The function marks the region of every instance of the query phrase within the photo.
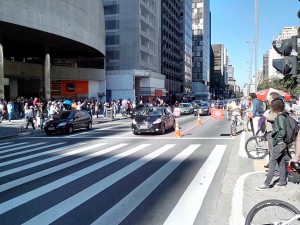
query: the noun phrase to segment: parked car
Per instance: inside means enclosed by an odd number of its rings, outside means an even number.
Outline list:
[[[141,111],[144,107],[148,107],[148,105],[141,104],[137,104],[135,108],[131,109],[130,113],[130,117],[133,119],[139,111]]]
[[[59,114],[54,116],[53,120],[46,122],[44,126],[44,130],[47,135],[51,135],[53,133],[66,133],[71,134],[75,130],[84,128],[88,130],[92,130],[92,118],[90,114],[87,111],[83,110],[66,110],[68,111],[63,111]]]
[[[180,107],[180,113],[183,114],[193,114],[193,110],[194,110],[192,105],[189,103],[180,103],[178,107],[179,109]]]
[[[199,104],[199,108],[195,109],[194,110],[194,116],[203,115],[210,115],[210,107],[209,103],[205,102],[203,102],[200,106]]]
[[[132,123],[132,132],[136,135],[140,133],[157,133],[164,134],[166,130],[170,129],[175,130],[176,126],[175,116],[173,114],[170,108],[169,107],[161,106],[154,106],[152,107],[145,107],[138,113],[136,115]]]

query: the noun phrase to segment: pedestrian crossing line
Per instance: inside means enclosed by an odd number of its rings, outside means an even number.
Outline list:
[[[84,155],[83,157],[64,163],[50,168],[44,170],[21,178],[7,183],[1,185],[0,188],[0,192],[4,191],[17,186],[48,175],[54,173],[72,166],[83,162],[92,158],[92,157],[96,157],[107,153],[118,149],[126,146],[126,144],[121,144],[114,148],[111,147],[88,155]]]
[[[4,166],[9,165],[14,163],[23,161],[34,158],[39,156],[46,155],[50,153],[52,153],[66,149],[70,148],[68,147],[70,146],[65,146],[67,147],[64,147],[57,149],[47,151],[38,153],[31,155],[19,158],[13,160],[5,161],[7,162],[2,162],[0,168]],[[42,146],[34,149],[34,151],[35,151],[47,148],[52,147],[63,144],[66,144],[63,142],[59,142],[54,144]],[[30,149],[29,151],[31,151]]]
[[[76,139],[137,139],[142,140],[140,139],[155,140],[173,140],[171,141],[178,140],[234,140],[235,138],[235,136],[227,137],[190,137],[184,136],[179,139],[178,138],[174,138],[174,136],[164,136],[158,135],[152,136],[148,135],[142,136],[143,135],[137,136],[131,136],[133,137],[127,136],[120,135],[116,136],[109,136],[101,137],[87,136],[79,137],[81,136],[73,137],[67,136],[63,138],[71,139],[75,138]],[[61,137],[28,137],[28,139],[46,139],[44,138],[51,139],[61,139]]]
[[[14,142],[3,142],[5,143],[0,143],[0,146],[4,145],[8,145]]]
[[[31,168],[44,164],[57,160],[62,158],[80,153],[84,152],[85,151],[105,145],[107,143],[100,143],[86,147],[78,149],[68,152],[57,155],[54,156],[49,158],[38,161],[25,165],[8,170],[5,171],[0,174],[0,177],[2,177],[15,173]],[[69,148],[68,149],[86,144],[87,143],[78,143],[67,147]],[[66,148],[64,147],[63,147],[60,149],[64,148],[63,150]],[[0,187],[0,191],[2,188],[4,187]]]
[[[68,212],[85,202],[112,185],[123,178],[136,170],[148,162],[149,162],[160,155],[169,150],[175,146],[175,144],[166,144],[166,145],[143,157],[130,164],[116,172],[83,190],[69,198],[54,206],[45,211],[26,222],[22,225],[35,224],[39,224],[41,220],[46,224],[50,224]],[[0,214],[2,213],[2,209],[7,207],[0,205]]]
[[[0,156],[0,159],[8,158],[14,156],[20,155],[26,153],[33,152],[41,149],[39,148],[32,148],[34,149],[30,149],[25,151],[20,151],[16,152],[6,155]],[[16,150],[14,151],[26,148],[30,148],[35,146],[44,145],[43,148],[49,147],[46,144],[45,146],[46,142],[40,142],[42,143],[38,143],[24,146],[17,148],[13,149]],[[61,144],[65,144],[65,142],[61,142],[59,143],[53,144],[53,146],[55,146]]]
[[[130,193],[109,210],[91,224],[93,225],[102,224],[111,224],[109,225],[119,224],[143,201],[154,191],[157,186],[167,178],[182,162],[186,159],[197,149],[202,145],[199,144],[192,144],[185,149],[177,155],[172,159],[170,160],[162,167],[147,179]]]
[[[197,215],[202,205],[204,199],[211,183],[218,168],[222,158],[226,149],[226,145],[217,145],[212,152],[191,183],[183,194],[175,207],[169,215],[167,219],[163,225],[183,225],[181,224],[189,225],[193,225],[195,221]]]
[[[2,149],[6,149],[9,148],[9,150],[4,151],[0,151],[0,153],[12,151],[14,151],[15,148],[14,147],[27,144],[30,142],[21,142],[23,143],[11,144],[7,145],[9,146],[5,145],[7,146],[2,146],[1,145],[0,150]]]
[[[88,167],[62,178],[40,187],[36,189],[19,196],[0,204],[0,215],[12,209],[32,200],[58,188],[80,178],[89,174],[108,165],[140,150],[149,146],[151,144],[143,144],[129,150],[107,159]],[[123,143],[106,149],[108,152],[108,149],[114,149],[121,148],[129,144]],[[160,149],[167,149],[168,151],[168,146]]]

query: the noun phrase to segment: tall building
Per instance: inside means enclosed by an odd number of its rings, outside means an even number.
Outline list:
[[[180,36],[181,32],[180,19],[180,0],[162,0],[161,11],[162,15],[161,20],[161,33],[162,37],[161,42],[161,46],[162,51],[161,58],[161,71],[166,77],[165,87],[169,94],[170,101],[174,101],[174,97],[182,93],[184,88],[182,86],[183,82],[183,78],[180,72],[180,41],[181,43]]]
[[[192,70],[193,92],[197,98],[207,98],[209,94],[210,70],[210,58],[211,36],[211,23],[210,4],[210,0],[193,0],[192,3],[193,13],[192,17],[193,19],[192,23],[193,35],[193,54],[192,61],[193,63]]]
[[[105,91],[105,65],[104,61],[105,53],[105,42],[103,5],[101,0],[88,1],[83,4],[81,0],[45,0],[42,2],[38,0],[23,1],[15,0],[0,0],[0,99],[4,98],[8,100],[13,100],[17,97],[43,97],[48,98],[59,97],[74,98],[97,97],[97,93]]]
[[[268,78],[269,62],[268,64],[269,60],[269,55],[270,54],[266,53],[264,54],[263,55],[263,66],[262,75],[260,79],[260,80],[264,80],[268,79]]]
[[[225,89],[225,83],[227,82],[226,75],[226,67],[225,67],[228,60],[227,56],[227,52],[226,49],[223,44],[213,44],[212,47],[212,53],[211,60],[213,60],[213,64],[212,65],[213,67],[211,73],[211,77],[210,90],[213,98],[220,98],[220,96],[223,96]]]
[[[192,94],[192,0],[181,0],[181,13],[180,11],[181,18],[180,22],[181,42],[180,47],[181,45],[180,71],[180,73],[183,78],[183,93],[188,94],[186,95]]]
[[[106,95],[107,100],[123,98],[130,98],[132,101],[142,97],[148,101],[153,101],[155,97],[161,97],[166,95],[164,86],[165,76],[161,74],[161,0],[103,0],[105,19],[106,45],[107,92]]]

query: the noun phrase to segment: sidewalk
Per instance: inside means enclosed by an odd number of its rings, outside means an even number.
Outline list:
[[[255,160],[249,159],[250,162],[253,163],[253,170],[246,174],[240,177],[236,184],[236,188],[240,190],[242,200],[241,207],[243,212],[242,213],[245,218],[252,207],[256,204],[262,201],[269,199],[277,199],[285,201],[291,204],[300,210],[300,185],[289,182],[285,188],[282,188],[274,186],[267,190],[261,191],[257,191],[256,188],[263,183],[266,178],[264,165],[268,164],[268,155],[265,159]],[[273,182],[278,180],[280,177],[274,177]],[[240,193],[235,193],[238,195]]]
[[[10,123],[9,124],[8,120],[3,120],[1,124],[0,122],[0,140],[10,139],[11,138],[19,136],[23,136],[40,133],[44,131],[39,128],[36,128],[36,130],[33,130],[30,124],[27,132],[18,132],[18,129],[25,123],[25,119],[15,119],[10,121],[12,122]],[[93,124],[105,123],[106,122],[118,120],[122,119],[131,118],[129,117],[125,117],[120,114],[117,114],[115,118],[111,119],[107,118],[105,118],[101,115],[98,119],[96,116],[93,116]]]

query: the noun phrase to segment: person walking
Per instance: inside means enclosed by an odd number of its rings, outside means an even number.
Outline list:
[[[33,121],[35,116],[34,114],[34,110],[32,105],[28,108],[30,109],[25,109],[25,117],[27,122],[25,130],[26,129],[27,130],[30,123],[32,126],[33,130],[35,130],[34,122]]]
[[[274,176],[276,163],[280,164],[279,165],[279,171],[280,175],[279,178],[279,182],[274,185],[280,187],[284,187],[287,185],[286,176],[286,171],[285,167],[286,155],[285,151],[287,148],[286,142],[285,144],[284,139],[286,136],[286,118],[283,114],[285,106],[284,102],[280,99],[276,99],[271,101],[271,109],[278,115],[274,121],[272,133],[273,149],[269,163],[269,168],[267,176],[263,184],[257,187],[256,190],[260,191],[269,189],[271,187],[271,183]]]
[[[11,122],[12,118],[13,112],[13,107],[11,102],[10,100],[7,104],[7,108],[8,118],[9,123],[13,123]]]

